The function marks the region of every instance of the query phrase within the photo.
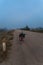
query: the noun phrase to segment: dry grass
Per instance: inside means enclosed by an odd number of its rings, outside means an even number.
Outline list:
[[[0,32],[0,62],[2,62],[7,59],[9,53],[7,53],[11,50],[12,44],[11,43],[13,39],[13,34],[14,30],[9,30],[11,31]],[[3,52],[2,47],[2,43],[5,42],[6,44],[6,50],[7,51]]]

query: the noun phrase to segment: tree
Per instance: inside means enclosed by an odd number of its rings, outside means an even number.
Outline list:
[[[21,30],[29,30],[31,29],[27,26],[23,27],[25,28],[21,28]]]
[[[26,30],[30,30],[30,29],[27,25],[25,28]]]

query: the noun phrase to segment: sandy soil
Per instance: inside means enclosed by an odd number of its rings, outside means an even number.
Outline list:
[[[20,42],[19,39],[19,35],[21,31],[20,30],[16,30],[14,33],[14,38],[12,43],[12,47],[9,57],[8,61],[1,63],[0,65],[43,65],[43,33],[39,33],[26,31],[22,31],[26,34],[25,40],[24,38],[24,41]]]

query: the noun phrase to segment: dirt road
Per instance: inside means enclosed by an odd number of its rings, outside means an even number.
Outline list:
[[[27,31],[29,32],[24,31],[24,32],[26,35],[26,37],[23,42],[20,42],[18,37],[20,32],[22,32],[20,30],[16,30],[14,33],[14,38],[12,44],[13,45],[9,56],[10,56],[8,60],[8,61],[1,63],[0,65],[43,65],[43,34],[41,33],[37,33],[31,32]]]

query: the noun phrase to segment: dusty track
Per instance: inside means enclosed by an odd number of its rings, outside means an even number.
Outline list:
[[[12,44],[13,44],[10,56],[9,60],[6,62],[4,62],[1,64],[0,65],[43,65],[43,34],[41,33],[28,32],[24,31],[24,32],[26,35],[26,37],[23,42],[20,42],[18,37],[20,32],[22,32],[20,30],[16,30],[14,33],[14,38]],[[22,43],[22,44],[21,45],[21,43]]]

